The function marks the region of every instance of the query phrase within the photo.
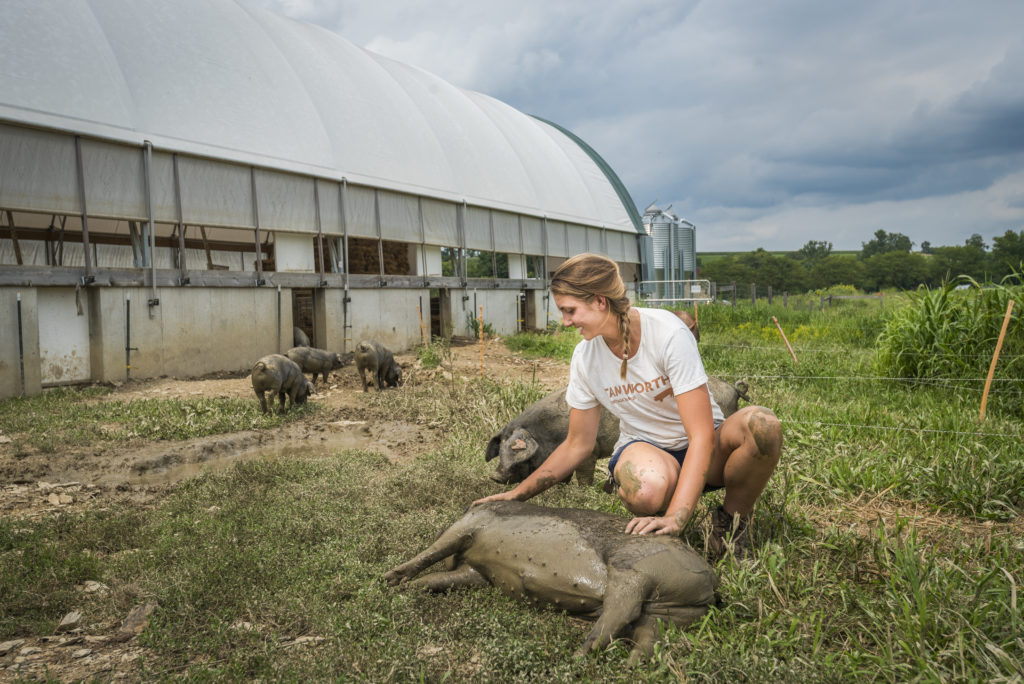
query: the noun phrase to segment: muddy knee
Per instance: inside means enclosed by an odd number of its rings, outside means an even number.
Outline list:
[[[618,494],[624,505],[633,515],[653,515],[664,509],[667,505],[671,493],[667,491],[665,486],[657,486],[653,484],[655,478],[645,477],[644,469],[628,461],[619,463],[615,470],[615,477],[619,485]]]
[[[753,407],[747,420],[747,426],[757,448],[757,458],[777,462],[781,454],[782,438],[781,424],[774,412],[764,407]]]

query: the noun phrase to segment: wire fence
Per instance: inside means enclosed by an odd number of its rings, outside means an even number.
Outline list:
[[[873,383],[909,385],[933,389],[970,393],[974,396],[982,393],[987,379],[1004,395],[1008,392],[1014,397],[1024,398],[1024,379],[1012,377],[994,377],[990,380],[985,377],[906,377],[879,375],[819,375],[784,373],[742,372],[710,372],[718,377],[735,382],[781,381]],[[792,420],[779,416],[782,424],[831,428],[853,429],[938,435],[1003,438],[1017,442],[1024,438],[1024,429],[1015,432],[996,432],[983,429],[985,424],[975,416],[963,419],[977,421],[977,430],[949,430],[917,425],[886,425],[807,420]],[[788,351],[777,346],[764,345],[718,344],[703,342],[700,347],[707,349],[743,350],[762,354],[777,354],[788,362]],[[794,348],[796,354],[840,354],[849,355],[853,353],[869,356],[873,354],[873,349],[829,348]],[[1004,362],[1010,359],[1023,358],[1019,355],[1000,358]],[[943,355],[952,359],[963,358],[963,355]],[[937,354],[925,352],[908,352],[930,356]]]
[[[845,347],[823,348],[818,349],[802,347],[794,347],[794,351],[798,351],[802,354],[807,353],[848,354],[855,353],[867,355],[872,355],[876,351],[872,349],[852,349]],[[776,352],[780,351],[779,346],[763,345],[702,343],[702,348],[707,347],[753,350],[760,350]],[[991,354],[978,354],[937,355],[940,357],[945,356],[952,358],[990,358]],[[900,354],[911,356],[927,356],[931,357],[938,356],[933,352],[923,352],[905,351]],[[1024,358],[1024,355],[1008,355],[1004,354],[999,357],[1003,361]]]

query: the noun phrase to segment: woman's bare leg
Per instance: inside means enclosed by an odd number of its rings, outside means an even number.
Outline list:
[[[729,513],[748,517],[779,462],[783,438],[780,424],[773,411],[759,406],[747,406],[730,416],[717,430],[717,440],[707,478],[708,485],[725,487],[723,509]]]

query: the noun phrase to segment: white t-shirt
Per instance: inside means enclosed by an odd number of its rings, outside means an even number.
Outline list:
[[[587,410],[601,404],[620,419],[620,435],[615,447],[619,448],[631,440],[646,440],[669,450],[680,450],[688,447],[688,438],[683,427],[674,396],[707,384],[707,378],[694,337],[677,316],[667,310],[636,308],[640,315],[641,331],[639,350],[628,362],[626,379],[620,378],[621,360],[608,347],[600,335],[580,342],[573,351],[566,400],[570,407]],[[711,403],[713,419],[716,426],[724,420],[724,415],[712,396]]]

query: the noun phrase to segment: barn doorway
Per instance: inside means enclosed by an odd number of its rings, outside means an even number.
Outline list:
[[[431,338],[438,338],[447,339],[451,334],[452,329],[450,307],[450,291],[447,289],[430,289],[430,332]]]
[[[313,289],[292,289],[292,311],[293,325],[304,333],[310,341],[310,346],[318,347],[318,341],[316,337],[314,294]]]
[[[536,298],[531,291],[520,291],[519,298],[519,305],[518,328],[519,332],[534,331],[537,329],[535,324],[536,320]]]

